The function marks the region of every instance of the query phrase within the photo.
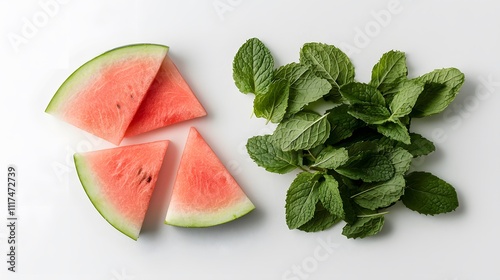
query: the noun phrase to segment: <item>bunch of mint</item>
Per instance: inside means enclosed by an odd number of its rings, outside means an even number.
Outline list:
[[[253,109],[254,114],[278,125],[272,135],[255,136],[249,139],[246,147],[250,156],[257,164],[268,171],[283,174],[300,168],[300,171],[288,190],[286,198],[286,222],[289,228],[311,232],[324,230],[343,220],[345,224],[342,234],[350,238],[362,238],[376,234],[382,229],[387,209],[400,200],[410,209],[426,215],[433,215],[452,211],[458,207],[458,199],[455,189],[445,181],[428,172],[408,172],[412,159],[429,154],[435,150],[433,143],[419,134],[410,132],[411,118],[420,118],[440,113],[453,101],[464,82],[464,74],[454,68],[438,69],[416,78],[409,78],[405,54],[399,51],[388,51],[373,68],[370,83],[356,82],[354,67],[347,55],[334,46],[320,43],[306,43],[300,51],[300,62],[294,62],[275,69],[273,57],[267,47],[258,39],[251,38],[241,46],[233,60],[233,77],[236,85],[241,92],[255,94]],[[314,109],[329,107],[324,113]]]

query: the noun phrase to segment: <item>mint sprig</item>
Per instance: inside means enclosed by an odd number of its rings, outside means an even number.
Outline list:
[[[267,47],[259,40],[254,38],[247,41],[238,51],[235,57],[233,68],[233,76],[236,85],[241,92],[246,94],[249,93],[259,94],[267,92],[268,87],[272,81],[272,73],[274,66],[274,59]]]
[[[458,198],[455,189],[447,182],[428,172],[408,172],[413,158],[428,155],[435,150],[434,144],[423,136],[410,131],[412,118],[421,118],[442,112],[455,98],[464,82],[464,75],[456,68],[438,69],[415,78],[409,78],[405,53],[393,50],[385,53],[372,69],[371,80],[366,83],[355,80],[354,67],[347,55],[334,46],[320,43],[307,43],[300,49],[300,60],[275,68],[273,56],[264,44],[255,37],[241,45],[233,61],[233,77],[236,85],[242,93],[255,93],[254,114],[278,125],[272,134],[252,137],[247,142],[247,151],[256,164],[270,172],[281,174],[300,170],[287,192],[285,202],[286,222],[289,228],[312,232],[328,229],[341,221],[346,222],[342,232],[347,238],[362,238],[376,234],[382,230],[388,209],[400,201],[410,209],[423,214],[432,215],[454,211],[458,206]]]

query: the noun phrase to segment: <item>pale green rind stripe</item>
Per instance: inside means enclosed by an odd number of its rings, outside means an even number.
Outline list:
[[[102,194],[100,183],[83,155],[78,153],[74,155],[74,160],[78,176],[88,197],[96,209],[110,224],[121,232],[133,239],[137,241],[140,231],[140,226],[138,227],[132,223],[128,222],[127,218],[120,214]]]
[[[181,210],[177,211],[172,208],[168,210],[165,220],[165,224],[182,227],[208,227],[226,223],[232,221],[245,215],[255,209],[254,205],[247,197],[244,200],[229,207],[220,210],[216,212],[212,212],[208,213],[204,212],[190,213],[182,212]]]

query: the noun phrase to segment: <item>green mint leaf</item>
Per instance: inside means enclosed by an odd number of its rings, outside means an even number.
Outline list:
[[[327,142],[330,144],[335,144],[351,136],[355,130],[364,126],[366,126],[364,122],[354,117],[348,113],[349,105],[341,105],[328,110],[328,120],[331,125],[331,132]]]
[[[422,214],[431,215],[450,212],[456,209],[459,205],[457,194],[454,188],[450,184],[430,173],[426,172],[412,172],[405,177],[406,181],[406,186],[405,193],[402,198],[404,205],[410,209]]]
[[[348,113],[357,119],[359,119],[368,124],[382,124],[386,122],[390,118],[391,114],[389,110],[385,107],[381,105],[358,104],[354,104],[349,107]]]
[[[372,140],[366,140],[366,142],[375,144],[376,150],[379,151],[391,151],[396,147],[399,142],[396,141],[381,135],[377,133],[377,137],[378,135],[379,137]]]
[[[386,155],[373,152],[363,152],[349,159],[347,163],[335,169],[338,173],[354,180],[362,180],[365,182],[375,182],[388,180],[393,177],[395,173],[395,169],[390,159]]]
[[[349,158],[347,150],[344,148],[335,148],[328,146],[322,150],[316,158],[316,160],[312,166],[313,167],[317,167],[329,169],[334,169],[338,167],[347,162],[348,158]]]
[[[355,73],[353,65],[347,55],[334,46],[320,43],[305,43],[300,52],[300,63],[311,67],[312,71],[319,77],[326,79],[331,84],[332,88],[330,94],[332,101],[339,104],[341,101],[341,97],[339,91],[340,87],[343,85],[353,81]]]
[[[423,117],[436,114],[444,110],[455,98],[464,82],[464,74],[455,68],[446,68],[444,69],[438,69],[417,78],[415,79],[419,82],[424,83],[424,89],[417,101],[411,114],[412,117]]]
[[[310,112],[301,112],[297,114],[279,124],[272,136],[272,141],[278,145],[283,151],[298,150],[306,150],[317,146],[324,143],[328,138],[330,134],[330,125],[327,119],[327,114],[322,116],[316,113]]]
[[[278,69],[275,74],[275,78],[288,80],[290,84],[289,104],[287,110],[287,115],[292,115],[299,112],[307,105],[318,100],[330,92],[331,88],[332,88],[329,82],[325,79],[316,76],[309,68],[310,67],[297,63],[291,63],[279,68]]]
[[[297,175],[287,192],[285,209],[286,211],[286,220],[287,224],[290,229],[296,229],[312,219],[314,215],[316,207],[316,203],[319,201],[318,190],[320,184],[318,180],[321,175],[307,172],[302,172]]]
[[[267,171],[282,174],[289,172],[295,169],[300,165],[298,152],[290,151],[285,152],[270,141],[270,135],[265,135],[263,136],[256,136],[248,139],[246,146],[249,155],[257,165],[266,169]]]
[[[411,144],[408,145],[381,135],[377,133],[376,136],[367,135],[365,138],[355,139],[359,142],[352,144],[349,148],[350,150],[357,146],[360,146],[364,150],[382,151],[391,158],[399,154],[401,158],[401,162],[396,162],[391,159],[396,169],[396,173],[398,173],[400,169],[403,175],[411,163],[412,157],[417,157],[415,156],[426,154],[432,151],[433,147],[432,143],[418,134],[414,133],[410,133]],[[369,148],[363,148],[365,145]]]
[[[395,169],[395,174],[398,175],[403,175],[409,170],[413,156],[410,152],[401,147],[397,147],[390,150],[384,151],[384,154],[386,154],[392,163]]]
[[[284,79],[289,81],[290,85],[292,85],[298,81],[305,73],[309,71],[309,67],[306,65],[301,64],[296,62],[293,62],[288,64],[281,66],[277,69],[275,71],[274,75],[275,79]]]
[[[411,143],[409,144],[398,143],[398,147],[399,146],[405,149],[413,155],[413,157],[417,157],[430,154],[431,153],[435,150],[435,147],[433,143],[429,140],[425,138],[421,135],[416,133],[410,133],[410,135]]]
[[[401,175],[397,175],[388,181],[382,182],[366,184],[363,184],[360,192],[353,195],[352,197],[355,203],[362,207],[367,209],[374,210],[381,208],[387,207],[394,203],[398,201],[404,193],[405,185],[405,178]]]
[[[374,87],[370,85],[362,83],[356,82],[351,82],[351,83],[344,85],[340,88],[340,92],[343,98],[347,100],[351,104],[379,105],[385,107],[385,100],[383,96],[380,91],[379,91]]]
[[[377,126],[377,131],[383,135],[391,139],[401,142],[405,144],[410,144],[411,138],[407,127],[405,126],[398,120],[399,121],[392,122],[388,122],[381,124]]]
[[[254,112],[257,117],[262,117],[274,123],[278,123],[282,121],[282,120],[285,115],[288,104],[289,90],[289,86],[288,81],[284,80],[276,80],[271,83],[268,88],[268,92],[264,94],[260,94],[255,96],[254,103]]]
[[[268,48],[257,38],[253,38],[246,41],[239,49],[233,61],[233,78],[236,85],[240,92],[247,94],[248,93],[261,94],[265,93],[272,80],[273,76],[274,60]]]
[[[423,86],[421,83],[414,81],[406,81],[399,87],[398,91],[394,96],[389,106],[391,113],[390,119],[393,120],[406,116],[410,114],[420,94],[423,90]]]
[[[359,218],[354,224],[346,224],[343,229],[342,234],[349,238],[363,238],[377,234],[381,231],[384,223],[384,216],[376,215],[377,216]]]
[[[300,230],[307,232],[316,232],[325,230],[331,227],[335,224],[342,220],[338,218],[338,216],[333,215],[320,204],[322,203],[318,203],[313,218],[298,228]]]
[[[379,90],[383,93],[391,90],[406,79],[408,72],[406,64],[406,58],[404,52],[396,51],[389,51],[382,56],[378,63],[374,66],[372,70],[372,74],[370,84],[371,85]]]
[[[324,181],[320,183],[318,195],[319,195],[319,199],[324,207],[328,210],[330,214],[336,217],[340,220],[340,219],[344,218],[343,204],[339,189],[339,185],[333,176],[329,175],[324,175]]]

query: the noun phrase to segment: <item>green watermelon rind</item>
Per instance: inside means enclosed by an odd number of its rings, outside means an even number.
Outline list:
[[[230,206],[215,212],[182,213],[184,212],[172,209],[168,209],[164,224],[181,227],[196,228],[209,227],[227,223],[237,219],[247,214],[256,208],[254,205],[246,196],[243,200]]]
[[[86,161],[83,155],[76,153],[74,156],[75,165],[79,179],[87,195],[95,208],[108,223],[121,232],[134,240],[138,239],[140,231],[140,226],[138,229],[135,225],[126,222],[127,218],[122,215],[112,206],[104,198],[100,192],[100,189],[98,180]]]
[[[92,74],[98,69],[100,69],[103,65],[110,64],[120,58],[132,54],[139,54],[143,55],[147,53],[155,54],[160,53],[168,54],[169,47],[161,44],[143,43],[131,44],[118,47],[107,51],[86,62],[73,72],[63,83],[56,92],[47,106],[44,112],[51,114],[57,114],[64,103],[71,97],[74,92],[75,87],[84,83],[88,79],[92,78]]]

